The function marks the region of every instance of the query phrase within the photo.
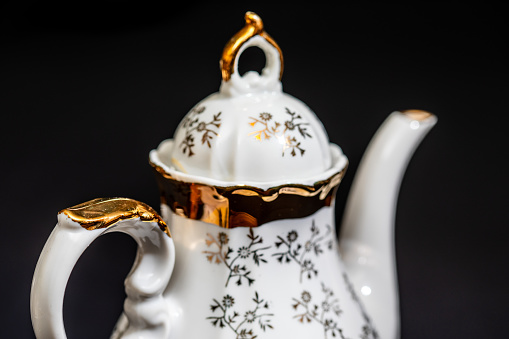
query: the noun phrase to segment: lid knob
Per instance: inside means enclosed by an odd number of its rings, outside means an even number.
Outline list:
[[[264,27],[262,19],[255,13],[250,11],[245,13],[245,26],[228,41],[223,50],[222,59],[220,60],[220,64],[223,81],[227,81],[230,80],[232,74],[237,71],[237,57],[241,48],[248,40],[257,35],[262,37],[271,45],[276,48],[279,55],[280,67],[279,76],[279,80],[281,80],[283,71],[283,57],[281,49],[275,41],[264,31]]]

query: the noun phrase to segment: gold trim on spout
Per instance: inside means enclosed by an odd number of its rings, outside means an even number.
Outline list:
[[[64,214],[79,224],[84,228],[88,230],[92,230],[110,227],[122,220],[138,218],[142,221],[147,222],[157,222],[162,231],[171,237],[169,230],[166,224],[156,211],[146,204],[132,199],[114,197],[116,198],[97,198],[63,210],[59,212]]]
[[[258,35],[262,37],[279,51],[280,61],[281,66],[280,71],[280,79],[282,78],[283,68],[283,57],[281,49],[275,41],[265,32],[262,20],[255,12],[247,12],[245,15],[245,26],[228,41],[224,48],[220,65],[223,81],[228,81],[235,70],[235,61],[241,46],[254,36]]]
[[[423,121],[433,116],[433,114],[429,112],[424,110],[414,109],[408,109],[400,112],[413,120],[422,121]]]

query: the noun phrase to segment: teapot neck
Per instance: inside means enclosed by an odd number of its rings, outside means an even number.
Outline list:
[[[346,167],[339,172],[324,180],[316,182],[312,185],[288,184],[278,186],[267,189],[246,185],[228,186],[218,186],[178,180],[155,163],[150,162],[155,172],[160,191],[162,204],[166,205],[177,215],[191,219],[202,221],[226,228],[245,227],[256,227],[276,220],[306,217],[313,214],[323,207],[332,206],[339,185],[346,171]]]

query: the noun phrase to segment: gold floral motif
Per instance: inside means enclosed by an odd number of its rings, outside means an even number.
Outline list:
[[[251,286],[256,280],[250,276],[251,272],[245,262],[252,260],[255,265],[260,266],[261,263],[267,263],[263,252],[271,247],[269,246],[262,247],[263,237],[254,234],[253,228],[249,228],[247,236],[249,243],[244,243],[244,246],[240,246],[236,251],[229,245],[229,238],[227,234],[223,232],[219,232],[216,238],[208,232],[205,240],[208,250],[202,251],[206,256],[207,260],[211,263],[219,264],[224,264],[228,270],[229,274],[226,280],[225,287],[227,287],[231,279],[236,279],[236,285],[240,286],[244,280]]]
[[[296,230],[291,230],[285,238],[278,236],[275,245],[279,252],[272,254],[280,263],[286,263],[288,264],[293,262],[300,266],[300,284],[304,276],[311,280],[311,278],[318,275],[318,271],[310,257],[314,255],[317,257],[324,252],[324,247],[330,251],[334,249],[333,233],[330,225],[326,225],[326,232],[320,236],[320,229],[316,226],[314,218],[310,229],[311,235],[308,239],[302,242],[297,242],[299,235]]]
[[[248,124],[252,127],[259,125],[263,128],[248,134],[254,136],[256,140],[268,140],[272,137],[276,138],[283,147],[282,152],[282,156],[285,156],[285,151],[289,149],[292,156],[296,156],[297,152],[295,151],[299,151],[301,156],[305,154],[305,149],[301,147],[301,143],[292,132],[297,131],[303,139],[312,137],[308,132],[306,126],[310,124],[302,121],[302,117],[295,112],[292,112],[289,108],[285,108],[286,113],[290,115],[289,119],[282,123],[277,121],[271,121],[273,117],[272,114],[265,112],[260,113],[258,118],[249,117],[252,121]]]
[[[210,307],[212,313],[219,311],[219,315],[210,316],[205,319],[210,320],[213,326],[232,331],[237,339],[254,339],[259,336],[255,333],[252,327],[257,326],[263,331],[273,329],[273,325],[271,323],[271,317],[275,315],[269,312],[269,303],[263,299],[260,298],[258,292],[255,291],[255,296],[251,299],[255,304],[254,308],[249,309],[244,315],[234,310],[235,303],[235,299],[228,294],[223,297],[221,303],[217,299],[213,299],[213,303]]]
[[[157,222],[161,230],[170,236],[169,230],[166,224],[158,214],[149,206],[141,202],[127,198],[97,198],[63,210],[59,212],[65,214],[74,221],[78,223],[84,228],[88,230],[92,230],[110,227],[122,220],[138,218],[142,221],[149,222]]]
[[[300,323],[317,323],[321,325],[324,336],[324,339],[330,338],[329,335],[336,338],[347,339],[343,334],[342,330],[338,325],[338,318],[343,312],[339,306],[339,299],[335,298],[333,291],[322,283],[322,290],[324,297],[320,302],[312,304],[313,299],[311,293],[304,290],[301,294],[300,299],[292,298],[295,303],[291,306],[296,310],[301,312],[294,316]]]
[[[221,112],[214,114],[212,120],[207,122],[200,119],[200,115],[207,109],[203,106],[199,106],[192,109],[188,115],[184,119],[182,123],[182,127],[185,128],[185,134],[184,138],[180,144],[182,148],[182,152],[190,157],[194,155],[193,149],[195,146],[195,133],[201,134],[201,145],[206,144],[210,148],[213,137],[218,135],[218,132],[213,129],[218,129],[221,125],[221,117],[220,119]]]

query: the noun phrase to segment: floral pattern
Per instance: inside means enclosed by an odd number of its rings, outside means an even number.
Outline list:
[[[325,246],[328,250],[332,250],[333,246],[332,230],[330,225],[326,225],[327,230],[324,234],[320,236],[320,231],[313,219],[311,229],[311,237],[303,242],[301,243],[297,242],[299,236],[296,230],[290,231],[285,238],[278,236],[278,240],[274,245],[279,249],[284,249],[284,251],[278,252],[273,254],[280,263],[287,263],[296,262],[300,267],[300,281],[301,283],[304,276],[310,279],[314,276],[318,276],[318,271],[315,267],[314,262],[309,258],[312,256],[318,256],[323,253],[323,247]]]
[[[228,268],[229,273],[224,286],[227,286],[232,278],[236,279],[236,285],[242,285],[242,281],[247,281],[248,285],[252,285],[255,280],[250,275],[251,272],[245,264],[246,260],[251,259],[257,267],[262,263],[268,263],[262,252],[270,248],[270,246],[262,247],[263,238],[254,234],[253,228],[249,228],[247,237],[250,241],[246,245],[239,247],[236,251],[229,245],[229,238],[227,234],[223,232],[219,232],[216,238],[208,233],[205,242],[207,246],[210,250],[203,251],[208,261],[212,263],[223,264]]]
[[[258,118],[249,117],[252,121],[249,123],[251,127],[260,126],[260,129],[249,134],[254,136],[257,140],[267,139],[267,140],[273,137],[278,139],[283,146],[282,153],[283,157],[288,149],[291,156],[296,156],[298,151],[302,157],[306,150],[301,146],[301,142],[297,137],[304,139],[313,137],[308,132],[306,127],[310,123],[303,122],[301,115],[291,111],[289,108],[285,108],[286,112],[289,116],[287,121],[282,122],[276,121],[272,121],[272,114],[265,112],[259,114]]]
[[[370,317],[367,314],[362,303],[355,292],[354,288],[351,282],[350,282],[346,273],[343,273],[343,278],[345,282],[346,287],[352,298],[359,306],[361,310],[362,315],[365,321],[365,323],[362,328],[362,333],[360,337],[362,339],[379,339],[379,336],[371,321]]]
[[[235,333],[237,339],[253,339],[257,337],[253,328],[255,324],[264,332],[268,329],[273,329],[273,326],[270,322],[273,314],[269,312],[269,303],[266,301],[260,298],[257,292],[255,292],[255,296],[252,300],[254,303],[254,308],[250,309],[244,313],[244,315],[233,309],[235,302],[234,298],[229,295],[224,296],[221,303],[217,299],[213,299],[213,304],[210,306],[212,313],[219,312],[219,315],[207,317],[206,319],[211,321],[212,325],[215,327],[229,329]]]
[[[293,317],[301,323],[312,323],[312,322],[320,324],[323,330],[324,336],[325,339],[329,338],[329,335],[333,337],[338,337],[342,339],[347,339],[343,334],[342,329],[338,327],[338,319],[342,312],[339,306],[339,300],[334,297],[333,291],[322,283],[322,291],[324,295],[322,299],[317,303],[313,303],[311,294],[307,291],[303,291],[299,299],[293,298],[294,303],[292,306],[296,311],[300,312]]]
[[[354,337],[346,336],[341,322],[343,311],[340,306],[339,298],[335,294],[325,283],[321,281],[321,293],[310,287],[316,283],[307,283],[300,285],[303,289],[299,297],[291,298],[294,312],[293,318],[302,324],[315,324],[317,333],[322,333],[324,339],[379,339],[378,333],[373,326],[345,273],[342,274],[346,287],[352,298],[359,305],[364,321],[359,328],[358,334]],[[256,235],[253,228],[249,228],[246,241],[241,237],[239,243],[233,245],[228,232],[220,231],[214,236],[208,232],[205,241],[207,249],[202,252],[210,263],[223,265],[227,268],[225,278],[225,287],[227,287],[232,279],[240,286],[247,282],[247,286],[256,285],[249,267],[249,263],[259,266],[269,262],[264,258],[271,246],[263,246],[263,239],[260,235]],[[275,314],[269,310],[269,303],[260,297],[257,291],[253,291],[252,306],[243,301],[238,306],[231,290],[227,289],[223,298],[213,299],[210,308],[212,315],[206,318],[214,326],[230,332],[231,338],[242,339],[251,339],[258,338],[260,330],[264,332],[274,328],[271,322]],[[304,236],[294,229],[283,235],[278,235],[275,241],[275,249],[272,254],[280,264],[297,264],[300,268],[300,284],[304,277],[310,279],[318,277],[319,273],[313,260],[325,252],[334,249],[334,233],[330,225],[326,225],[326,230],[320,229],[312,219],[309,236]],[[263,118],[270,119],[270,115]]]
[[[212,120],[207,121],[201,120],[201,114],[205,111],[206,107],[204,106],[200,106],[192,109],[188,115],[184,119],[182,123],[183,128],[185,128],[185,136],[180,145],[182,152],[190,157],[194,155],[193,149],[195,146],[195,134],[201,134],[201,145],[206,144],[210,149],[211,145],[210,141],[218,134],[217,130],[221,125],[221,117],[220,119],[221,111],[213,116]]]

